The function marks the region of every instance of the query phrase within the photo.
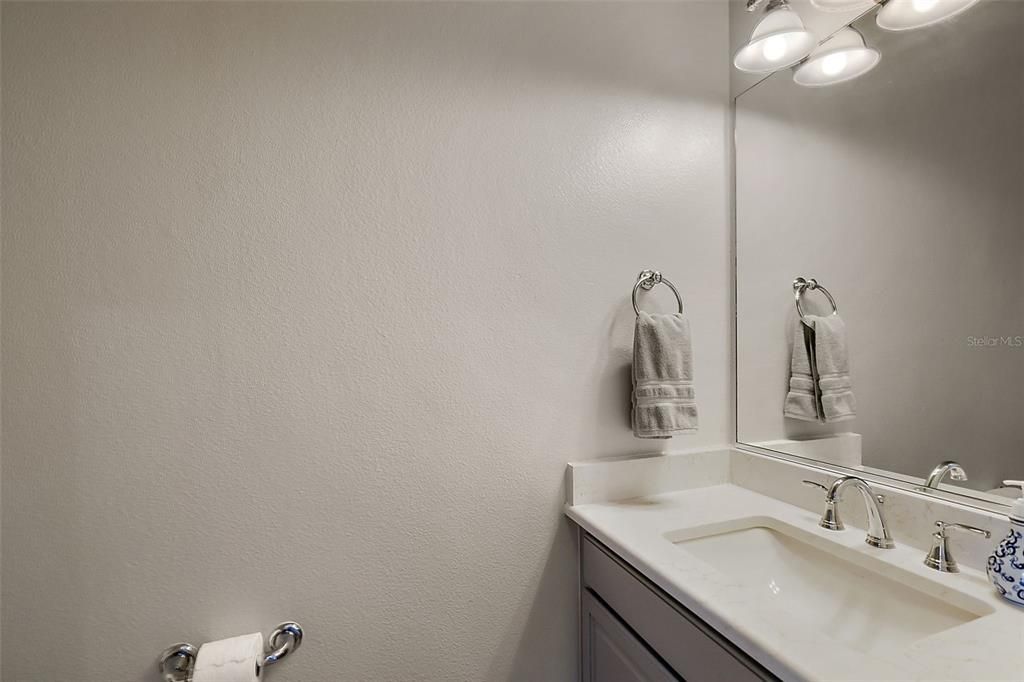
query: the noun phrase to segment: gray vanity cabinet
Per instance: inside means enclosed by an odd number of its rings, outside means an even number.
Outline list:
[[[759,664],[592,537],[581,531],[581,668],[583,682],[620,682],[682,680],[689,682],[754,682],[777,679]]]

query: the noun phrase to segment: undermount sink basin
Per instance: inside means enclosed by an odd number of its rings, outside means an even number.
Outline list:
[[[808,532],[770,518],[757,517],[679,531],[665,536],[682,550],[710,566],[736,584],[736,597],[766,618],[805,626],[809,636],[826,636],[860,652],[905,645],[993,613],[984,603],[955,591],[942,588],[914,574]]]

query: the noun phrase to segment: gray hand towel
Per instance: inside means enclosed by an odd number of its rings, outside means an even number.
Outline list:
[[[634,338],[632,372],[633,376],[632,419],[634,435],[639,438],[667,438],[680,434],[695,433],[699,427],[693,382],[693,362],[689,322],[680,314],[650,314],[642,311],[636,318]]]
[[[856,406],[850,376],[845,324],[839,315],[820,316],[805,315],[806,325],[797,319],[795,323],[789,392],[786,397],[784,412],[786,417],[807,421],[830,423],[853,419],[856,415]]]
[[[813,356],[813,330],[797,318],[793,331],[789,390],[786,396],[784,407],[784,415],[789,418],[806,421],[819,421],[818,385],[811,363]]]

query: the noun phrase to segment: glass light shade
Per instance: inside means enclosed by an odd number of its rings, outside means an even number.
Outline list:
[[[885,30],[896,31],[911,30],[927,26],[950,18],[965,11],[976,4],[980,0],[889,0],[879,11],[876,18],[877,25]]]
[[[853,79],[865,74],[877,65],[881,56],[878,50],[866,46],[862,35],[854,28],[844,27],[812,52],[808,60],[799,66],[794,72],[794,81],[800,85],[810,87],[819,87],[832,85]]]
[[[806,30],[798,14],[787,8],[779,8],[770,12],[757,24],[748,43],[735,54],[734,65],[739,70],[751,73],[769,73],[793,65],[808,55],[817,43],[813,34]]]

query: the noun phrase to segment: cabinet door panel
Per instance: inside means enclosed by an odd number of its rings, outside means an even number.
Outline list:
[[[677,682],[677,678],[610,612],[588,591],[584,589],[582,596],[583,682]]]

